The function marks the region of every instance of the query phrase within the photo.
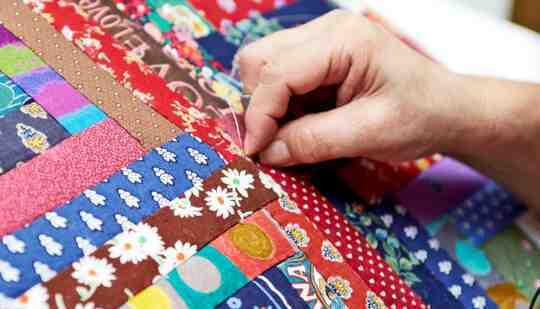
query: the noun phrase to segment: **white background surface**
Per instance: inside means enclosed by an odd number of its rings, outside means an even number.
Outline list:
[[[454,0],[340,0],[343,6],[357,11],[368,7],[383,17],[395,27],[418,44],[436,59],[455,71],[463,73],[492,76],[518,80],[540,82],[540,35],[504,20],[468,7]]]

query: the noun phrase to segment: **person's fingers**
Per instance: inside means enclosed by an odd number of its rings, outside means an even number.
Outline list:
[[[345,105],[333,110],[316,114],[310,114],[290,122],[280,130],[272,142],[259,156],[262,163],[280,166],[286,166],[320,162],[338,158],[355,157],[361,154],[366,146],[364,141],[369,141],[369,134],[373,131],[369,126],[370,121],[363,121],[369,117],[374,117],[367,105],[371,105],[371,102],[357,102],[352,104]]]
[[[247,45],[240,50],[237,56],[240,72],[240,76],[244,86],[244,91],[248,93],[252,93],[259,81],[260,74],[263,67],[272,59],[286,50],[300,46],[307,41],[324,36],[328,29],[336,25],[338,20],[346,14],[350,15],[351,13],[340,10],[335,10],[318,18],[296,27],[276,32]]]
[[[277,121],[286,114],[291,96],[305,94],[323,85],[327,78],[332,56],[332,47],[320,41],[312,41],[305,45],[285,52],[280,57],[265,65],[260,75],[260,80],[253,93],[250,104],[246,112],[246,129],[245,150],[246,154],[250,155],[259,151],[269,143],[278,128]]]

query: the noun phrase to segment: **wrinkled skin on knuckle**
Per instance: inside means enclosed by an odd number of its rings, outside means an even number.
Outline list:
[[[291,155],[297,162],[309,164],[319,162],[323,156],[324,158],[327,151],[327,147],[320,137],[312,129],[305,127],[297,127],[291,130],[288,141]]]

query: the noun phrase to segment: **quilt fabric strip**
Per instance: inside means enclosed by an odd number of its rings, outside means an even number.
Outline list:
[[[78,92],[59,75],[42,61],[31,49],[24,45],[22,41],[16,37],[3,26],[0,27],[0,69],[11,78],[25,91],[30,95],[54,117],[72,134],[79,132],[106,118],[106,115]]]
[[[258,308],[289,308],[308,309],[307,304],[303,301],[277,266],[271,268],[250,282],[233,296],[232,296],[215,308],[222,309]]]
[[[74,42],[78,48],[82,49],[86,55],[97,62],[123,86],[133,91],[138,97],[142,97],[153,108],[180,128],[202,138],[221,153],[229,163],[241,152],[238,148],[229,142],[228,135],[221,131],[210,117],[193,106],[181,95],[172,91],[160,77],[152,72],[150,68],[143,63],[137,55],[136,51],[129,52],[117,43],[114,37],[104,32],[89,20],[85,19],[73,4],[61,6],[58,2],[39,2],[35,9],[47,16],[54,16],[50,20],[55,28],[63,33],[67,39]],[[112,105],[107,104],[106,108],[115,109],[113,118],[129,129],[135,137],[145,137],[142,141],[146,147],[159,141],[162,135],[169,135],[170,122],[163,120],[159,123],[154,123],[156,118],[160,118],[156,113],[144,110],[141,106],[134,106],[133,110],[137,113],[136,117],[129,113],[125,113],[120,102]],[[101,84],[94,89],[109,89],[110,85]],[[115,98],[105,98],[100,102],[114,101],[119,101]],[[121,89],[111,89],[113,94],[121,93]],[[148,116],[152,117],[148,123],[142,120]],[[146,136],[147,131],[158,136]],[[98,94],[106,94],[108,91],[98,91]],[[89,95],[95,93],[90,86]],[[87,63],[92,61],[84,57]],[[92,82],[84,80],[85,84]],[[135,103],[139,101],[132,98]],[[108,80],[109,77],[100,79]],[[115,81],[110,83],[116,85]]]
[[[259,275],[274,265],[293,255],[293,248],[285,236],[269,215],[262,210],[232,228],[215,240],[196,255],[174,269],[157,283],[144,291],[129,302],[131,308],[156,308],[152,295],[157,295],[156,290],[160,290],[164,294],[168,294],[168,302],[176,305],[169,308],[214,308],[244,286],[252,279]],[[175,295],[165,292],[171,289],[162,288],[166,286],[172,287],[176,291]]]
[[[0,71],[0,117],[4,116],[11,111],[23,105],[31,100],[31,97],[27,94],[16,84],[6,75]]]
[[[0,159],[0,175],[40,154],[69,137],[69,135],[60,124],[47,113],[39,104],[32,102],[8,113],[5,117],[0,117]]]
[[[129,295],[134,295],[151,285],[156,276],[165,275],[190,255],[194,255],[198,249],[265,205],[276,197],[273,192],[264,188],[256,177],[256,170],[253,164],[240,158],[219,171],[215,173],[205,181],[197,181],[186,196],[169,203],[155,214],[138,224],[131,222],[128,216],[120,218],[124,231],[92,254],[85,257],[57,276],[42,285],[37,286],[16,300],[19,302],[37,291],[44,291],[50,296],[47,301],[54,309],[62,304],[70,308],[83,303],[90,303],[103,308],[116,308],[129,300]],[[93,279],[91,270],[108,272]],[[162,196],[156,196],[157,201],[163,201]],[[197,177],[191,173],[187,173],[188,177]],[[128,201],[134,203],[133,199],[128,197]]]
[[[122,220],[138,223],[189,189],[195,194],[202,181],[208,177],[216,170],[223,167],[224,163],[210,147],[187,134],[183,134],[176,139],[151,151],[143,157],[130,164],[93,188],[85,190],[82,194],[62,207],[47,213],[33,222],[28,226],[4,238],[0,250],[0,259],[17,277],[0,276],[0,293],[14,298],[36,284],[50,278],[52,273],[64,270],[83,255],[87,255],[122,231]]]
[[[36,15],[19,0],[14,0],[6,4],[11,9],[0,10],[0,21],[39,55],[48,64],[59,73],[72,85],[106,112],[108,116],[115,120],[143,145],[146,150],[162,145],[179,134],[180,129],[153,111],[136,97],[132,95],[131,91],[119,85],[111,76],[108,67],[101,68],[61,36],[60,32],[69,39],[71,32],[67,31],[62,32],[63,26],[58,27],[58,32],[48,24],[47,20]],[[105,55],[97,52],[95,40],[89,38],[83,40],[96,58],[106,59]],[[130,76],[126,74],[114,76],[120,81]],[[44,3],[37,1],[32,1],[37,6],[43,9]],[[64,14],[70,21],[72,16]],[[126,61],[131,61],[132,57],[126,57]],[[110,44],[115,41],[110,37]],[[125,80],[127,86],[130,80]],[[58,3],[54,1],[47,4]],[[42,40],[45,36],[48,40]]]
[[[142,156],[144,152],[140,145],[112,120],[106,120],[90,128],[78,135],[73,136],[25,164],[5,174],[0,177],[0,212],[3,219],[0,223],[0,235],[4,235],[31,222],[35,218],[67,202],[88,188],[109,176],[132,161]]]

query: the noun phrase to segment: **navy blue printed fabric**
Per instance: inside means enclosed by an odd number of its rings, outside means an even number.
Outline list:
[[[512,224],[520,215],[526,211],[526,207],[505,190],[492,181],[491,181],[480,190],[469,198],[462,204],[451,212],[451,216],[456,222],[459,232],[464,236],[469,238],[476,246],[480,246],[504,229]]]
[[[10,235],[3,237],[0,246],[0,293],[13,298],[34,285],[52,278],[56,273],[67,267],[84,255],[87,255],[122,231],[126,224],[138,223],[188,190],[195,195],[199,194],[203,180],[224,166],[224,162],[211,147],[189,134],[183,134],[161,147],[155,148],[142,158],[132,163],[55,211],[47,213],[28,226]]]
[[[233,61],[236,54],[241,47],[259,38],[281,29],[291,28],[305,23],[331,11],[334,7],[326,1],[320,0],[304,0],[298,1],[294,4],[261,15],[256,13],[250,18],[237,23],[229,29],[225,30],[225,34],[214,32],[208,36],[196,39],[203,50],[209,51],[213,58],[222,64],[227,70],[231,70],[233,66]]]
[[[390,231],[396,235],[398,239],[402,242],[421,264],[431,272],[436,279],[444,285],[446,290],[461,303],[461,308],[473,309],[480,308],[499,308],[487,295],[484,290],[479,285],[474,277],[468,273],[457,263],[450,256],[440,245],[439,240],[430,236],[428,231],[407,213],[405,209],[399,206],[395,206],[393,202],[385,201],[382,205],[373,208],[372,212],[380,217]]]
[[[281,309],[288,308],[309,308],[305,302],[301,299],[296,291],[292,287],[289,281],[277,267],[273,267],[268,270],[253,280],[234,295],[217,307],[218,309],[267,308]]]
[[[0,175],[15,167],[18,163],[22,163],[45,151],[70,136],[59,123],[46,112],[39,104],[32,102],[11,111],[2,117],[0,117]]]

